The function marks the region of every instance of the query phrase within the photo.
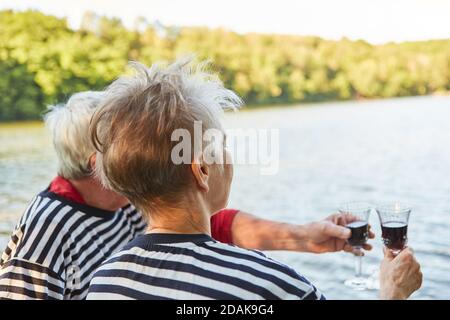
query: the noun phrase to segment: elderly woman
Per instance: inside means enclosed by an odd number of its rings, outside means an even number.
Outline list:
[[[139,208],[149,223],[147,233],[138,237],[105,262],[94,275],[89,288],[88,299],[322,299],[323,295],[304,277],[285,265],[269,258],[257,251],[247,250],[215,241],[211,236],[210,216],[227,205],[233,173],[233,168],[223,142],[225,135],[219,119],[222,109],[239,107],[241,101],[233,92],[224,88],[219,80],[199,67],[194,67],[189,60],[177,62],[164,69],[156,65],[149,69],[139,63],[134,65],[138,72],[132,77],[124,77],[117,80],[107,89],[105,98],[94,115],[91,125],[92,140],[98,151],[96,165],[99,177],[106,187],[123,195]],[[419,268],[410,251],[406,250],[395,258],[387,256],[383,263],[381,298],[406,298],[420,286],[421,277]],[[180,136],[190,138],[181,151],[176,138]],[[182,153],[183,162],[174,161],[174,149]],[[203,139],[210,130],[214,130],[216,140]],[[201,123],[202,135],[194,134],[197,125]],[[250,228],[246,231],[251,235],[254,230]]]

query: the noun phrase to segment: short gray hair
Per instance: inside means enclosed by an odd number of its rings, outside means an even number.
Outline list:
[[[172,203],[185,188],[192,183],[188,170],[189,165],[175,164],[171,161],[171,151],[176,143],[170,139],[174,130],[183,129],[193,132],[194,121],[203,122],[203,130],[214,128],[223,130],[220,121],[220,115],[224,109],[235,109],[242,104],[242,100],[232,91],[225,88],[217,76],[207,70],[207,63],[195,64],[192,57],[185,57],[166,67],[155,64],[150,68],[138,63],[130,64],[136,72],[133,76],[118,78],[105,91],[105,97],[93,116],[90,129],[92,141],[98,151],[97,155],[96,170],[99,177],[105,186],[125,196],[136,206],[141,209],[154,207],[156,201],[168,201]]]
[[[89,127],[90,121],[95,110],[101,101],[103,96],[103,92],[95,91],[87,91],[72,95],[66,104],[61,104],[48,106],[48,111],[44,117],[45,123],[51,133],[54,147],[57,155],[58,163],[58,174],[67,179],[78,179],[86,177],[92,174],[92,168],[90,168],[89,159],[95,153],[95,149],[90,139],[89,132]]]

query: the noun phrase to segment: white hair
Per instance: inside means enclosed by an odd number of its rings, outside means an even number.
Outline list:
[[[186,106],[193,119],[201,119],[205,122],[214,122],[214,125],[220,126],[219,119],[224,110],[235,110],[241,107],[244,102],[232,91],[225,88],[218,76],[209,70],[210,62],[206,61],[196,63],[195,55],[186,55],[165,67],[162,63],[155,63],[149,67],[135,61],[130,61],[129,65],[134,72],[133,76],[122,76],[112,83],[105,91],[104,105],[108,105],[112,102],[121,101],[131,102],[136,99],[141,98],[141,103],[149,108],[154,112],[162,115],[166,112],[174,112],[181,106]],[[161,85],[161,91],[159,96],[145,95],[146,90],[155,85]],[[166,124],[160,121],[157,126],[162,126]],[[168,96],[170,101],[166,101]]]
[[[58,163],[58,174],[67,179],[79,179],[89,176],[92,172],[89,161],[90,157],[95,153],[95,149],[91,142],[89,134],[89,127],[90,121],[95,110],[101,101],[103,96],[103,92],[95,91],[87,91],[72,95],[66,104],[61,104],[48,106],[48,111],[44,117],[45,123],[51,133],[54,147],[57,155]]]
[[[215,129],[223,130],[219,119],[224,109],[236,109],[242,105],[242,101],[233,91],[226,89],[218,77],[207,70],[208,62],[197,64],[190,55],[165,67],[154,63],[150,68],[136,62],[130,63],[136,73],[130,76],[123,76],[112,83],[105,91],[105,96],[93,117],[91,125],[91,139],[97,150],[96,173],[104,186],[126,196],[138,207],[148,200],[177,193],[191,181],[184,166],[176,165],[171,161],[172,148],[177,143],[171,140],[171,136],[176,129],[192,130],[196,121],[202,122],[202,130]]]

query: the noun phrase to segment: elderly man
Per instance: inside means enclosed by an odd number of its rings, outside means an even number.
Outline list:
[[[204,70],[191,65],[189,60],[177,62],[164,69],[156,65],[150,68],[135,63],[136,75],[117,79],[107,90],[105,98],[94,115],[91,126],[92,140],[97,149],[96,168],[103,184],[132,201],[149,222],[146,233],[137,237],[106,261],[95,273],[90,285],[88,299],[322,299],[322,294],[307,279],[289,267],[267,257],[259,251],[248,250],[216,241],[211,236],[211,217],[227,204],[233,173],[233,168],[223,142],[225,136],[218,116],[224,108],[234,108],[241,103],[236,95],[222,86],[221,82]],[[394,258],[387,254],[382,266],[380,297],[390,299],[406,298],[421,285],[420,268],[408,248]],[[171,153],[178,143],[171,139],[173,133],[178,130],[189,133],[187,162],[175,163]],[[199,122],[202,126],[203,134],[214,131],[220,137],[207,146],[216,156],[212,162],[202,137],[192,133]],[[257,230],[254,226],[248,224],[248,230]],[[196,150],[196,145],[204,145]]]
[[[92,168],[95,161],[95,150],[89,138],[88,129],[92,114],[103,97],[103,92],[84,92],[73,95],[66,104],[51,107],[45,118],[45,122],[51,132],[58,161],[58,175],[45,190],[39,193],[31,202],[21,218],[12,234],[10,242],[1,257],[0,284],[0,297],[14,299],[82,299],[86,297],[88,286],[94,272],[103,261],[146,230],[146,224],[140,215],[124,196],[102,187],[99,180],[92,175]],[[348,222],[344,216],[333,215],[322,221],[301,225],[282,223],[261,219],[239,210],[222,210],[211,218],[211,226],[212,236],[217,240],[250,249],[273,250],[289,250],[320,253],[352,249],[344,242],[350,235],[349,230],[341,226]]]

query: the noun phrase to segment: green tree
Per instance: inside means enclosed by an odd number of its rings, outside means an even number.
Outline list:
[[[372,45],[364,41],[351,41],[345,38],[338,41],[331,41],[313,37],[260,34],[240,34],[224,29],[166,27],[158,22],[149,22],[142,18],[137,19],[133,30],[126,29],[119,19],[103,17],[91,12],[85,13],[80,30],[71,30],[65,20],[33,11],[17,12],[6,10],[0,12],[0,120],[33,119],[40,117],[46,105],[65,101],[74,92],[86,90],[101,90],[126,70],[128,60],[136,60],[148,64],[163,60],[168,61],[184,54],[195,53],[201,59],[209,59],[225,84],[242,96],[247,103],[252,105],[360,98],[381,98],[446,92],[450,91],[450,40],[440,40]]]

